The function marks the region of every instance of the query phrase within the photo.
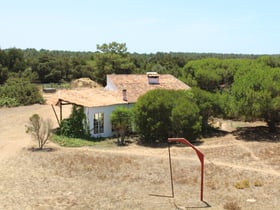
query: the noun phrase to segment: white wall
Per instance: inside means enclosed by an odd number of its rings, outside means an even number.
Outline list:
[[[106,87],[103,89],[110,90],[116,90],[117,89],[115,85],[112,83],[110,79],[108,79],[108,75],[107,74],[106,81]]]
[[[110,116],[113,110],[114,110],[119,106],[124,106],[130,108],[130,105],[126,104],[121,104],[123,105],[115,105],[100,107],[93,107],[89,108],[85,107],[85,114],[86,114],[89,125],[91,136],[96,138],[103,137],[110,137],[114,135],[114,134],[112,131],[112,125],[110,120]],[[104,133],[96,134],[94,134],[93,126],[94,116],[95,113],[104,113]]]

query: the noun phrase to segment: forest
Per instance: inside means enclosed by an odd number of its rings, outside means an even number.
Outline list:
[[[0,106],[38,103],[42,103],[43,100],[40,95],[36,93],[34,84],[62,83],[67,83],[76,78],[87,77],[105,86],[106,74],[138,74],[153,71],[163,74],[167,73],[173,75],[192,87],[195,100],[199,108],[202,119],[202,127],[211,115],[225,118],[247,120],[245,121],[262,120],[266,121],[271,131],[274,131],[280,120],[280,55],[256,55],[234,54],[157,52],[159,53],[147,54],[129,53],[125,43],[111,42],[113,43],[97,45],[96,52],[81,52],[59,51],[28,49],[19,49],[15,48],[5,49],[0,49]]]

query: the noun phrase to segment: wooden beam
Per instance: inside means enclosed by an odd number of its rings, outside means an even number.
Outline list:
[[[60,113],[60,124],[62,120],[62,101],[63,100],[59,99],[59,103]]]
[[[58,118],[57,114],[54,108],[53,103],[51,106],[53,110],[57,121],[59,126],[60,126],[60,122]]]

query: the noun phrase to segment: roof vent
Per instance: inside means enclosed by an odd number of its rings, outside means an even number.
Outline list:
[[[148,78],[148,83],[151,84],[159,84],[159,74],[156,72],[148,72],[146,73]]]

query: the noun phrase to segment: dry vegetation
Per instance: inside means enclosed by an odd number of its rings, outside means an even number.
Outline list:
[[[204,197],[205,203],[199,201],[200,175],[200,164],[194,152],[188,147],[173,146],[171,150],[173,169],[175,198],[171,198],[171,192],[167,148],[156,148],[142,147],[132,143],[126,147],[104,147],[62,148],[50,143],[48,147],[54,148],[51,152],[33,152],[28,149],[34,146],[29,136],[24,133],[24,123],[32,113],[42,113],[51,116],[52,112],[50,107],[36,106],[7,109],[0,109],[1,120],[0,124],[2,131],[0,135],[0,209],[137,209],[205,209],[239,209],[279,209],[280,203],[280,141],[256,141],[243,139],[237,133],[206,139],[198,147],[205,155],[205,188]],[[45,113],[49,108],[49,114]],[[18,120],[19,114],[22,120]]]

